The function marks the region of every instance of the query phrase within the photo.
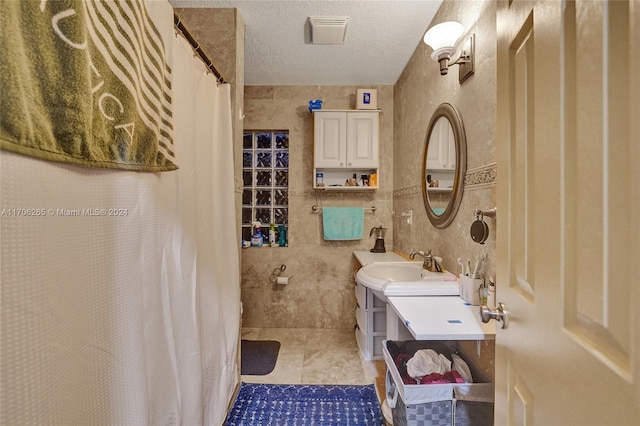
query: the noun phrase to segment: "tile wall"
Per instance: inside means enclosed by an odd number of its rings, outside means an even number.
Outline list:
[[[404,252],[420,249],[432,249],[433,253],[444,258],[444,267],[456,273],[460,272],[456,261],[458,257],[475,259],[478,255],[487,254],[489,261],[483,272],[487,275],[494,275],[495,243],[495,220],[486,219],[490,232],[490,239],[482,246],[470,240],[469,229],[475,219],[474,208],[487,210],[495,206],[495,187],[497,180],[494,152],[494,132],[496,101],[495,65],[496,55],[495,5],[491,2],[451,2],[443,3],[433,22],[437,23],[449,20],[457,20],[463,24],[467,33],[463,38],[474,33],[476,38],[475,74],[460,85],[458,81],[458,66],[451,67],[448,75],[440,76],[438,63],[430,58],[431,48],[421,41],[395,87],[394,109],[394,209],[398,212],[414,210],[414,226],[402,221],[394,223],[394,236],[395,248]],[[467,171],[462,202],[459,212],[451,225],[444,229],[437,229],[430,224],[426,215],[422,197],[421,178],[421,161],[429,121],[436,108],[443,102],[451,103],[457,108],[464,124],[467,142]]]
[[[383,110],[380,121],[380,189],[366,193],[313,191],[313,118],[308,109],[308,100],[323,99],[323,109],[355,109],[355,91],[360,87],[324,86],[246,86],[244,94],[245,117],[244,128],[254,130],[283,129],[289,130],[290,144],[289,220],[288,248],[253,247],[242,250],[242,275],[243,327],[258,327],[352,328],[355,323],[355,301],[353,288],[352,251],[372,248],[375,240],[368,237],[371,227],[382,225],[389,228],[386,246],[389,251],[393,246],[392,214],[393,110],[393,86],[372,87],[378,91],[378,107]],[[377,207],[376,213],[365,211],[364,235],[360,241],[324,241],[322,234],[322,216],[311,211],[313,205]],[[293,277],[287,286],[278,286],[270,279],[272,271],[282,264],[287,265],[286,274]]]
[[[394,88],[394,210],[399,213],[413,209],[414,222],[412,226],[398,219],[394,222],[394,249],[407,253],[418,249],[429,250],[443,258],[445,268],[459,274],[458,257],[474,259],[483,254],[487,255],[488,261],[482,271],[484,277],[495,276],[495,262],[496,228],[494,219],[485,219],[489,227],[490,237],[483,246],[473,242],[469,233],[476,208],[487,210],[495,206],[497,175],[494,151],[494,142],[496,111],[496,11],[494,2],[445,1],[434,18],[433,24],[455,19],[465,26],[466,33],[463,38],[475,33],[476,39],[475,74],[460,85],[458,79],[458,66],[451,67],[447,76],[440,76],[438,63],[430,58],[431,48],[420,41],[412,57]],[[443,102],[451,103],[458,109],[464,124],[467,142],[467,170],[462,201],[458,214],[449,227],[440,230],[431,225],[425,213],[421,184],[421,163],[428,125],[433,112]],[[493,342],[482,344],[480,364],[493,377],[494,349]],[[476,341],[461,343],[469,355],[476,353]],[[498,211],[498,220],[504,220]]]

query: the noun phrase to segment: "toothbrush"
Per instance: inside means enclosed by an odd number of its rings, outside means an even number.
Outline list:
[[[463,258],[459,258],[461,257],[457,258],[457,262],[461,267],[461,269],[460,276],[464,275],[464,265],[462,259]]]
[[[476,262],[472,278],[476,279],[480,279],[479,272],[482,267],[486,257],[486,254],[482,254],[484,255],[479,256]]]
[[[467,260],[466,272],[465,275],[470,276],[471,261],[472,260],[468,259]]]
[[[480,257],[478,257],[476,261],[474,269],[473,268],[472,278],[477,279],[475,278],[479,278],[478,274],[480,265]]]

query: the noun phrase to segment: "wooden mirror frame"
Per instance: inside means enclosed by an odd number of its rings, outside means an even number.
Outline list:
[[[462,120],[460,115],[454,106],[448,103],[442,103],[437,107],[430,120],[424,145],[422,161],[422,171],[421,175],[423,200],[426,212],[430,222],[437,228],[445,228],[450,225],[456,215],[462,200],[467,159],[466,137]],[[455,141],[456,155],[456,165],[453,182],[453,187],[450,200],[444,212],[440,215],[436,215],[430,205],[428,194],[427,179],[427,156],[430,138],[434,127],[436,123],[441,117],[445,117],[451,124]]]

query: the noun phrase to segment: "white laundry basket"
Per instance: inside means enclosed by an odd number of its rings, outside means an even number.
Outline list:
[[[451,358],[451,353],[456,353],[468,363],[475,383],[453,384],[410,385],[404,384],[388,347],[389,341],[383,341],[383,353],[387,368],[386,383],[387,403],[391,407],[394,426],[492,426],[493,424],[494,386],[489,377],[462,352],[458,352],[456,342],[415,341],[405,342],[392,342],[406,348],[403,352],[412,355],[419,349],[432,349]]]

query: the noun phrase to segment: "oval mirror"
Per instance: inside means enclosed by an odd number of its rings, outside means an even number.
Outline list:
[[[446,102],[438,106],[431,119],[428,128],[423,152],[422,171],[422,185],[423,199],[427,215],[431,223],[438,228],[445,228],[452,222],[459,208],[463,193],[464,179],[466,172],[466,138],[461,117],[453,105]]]

